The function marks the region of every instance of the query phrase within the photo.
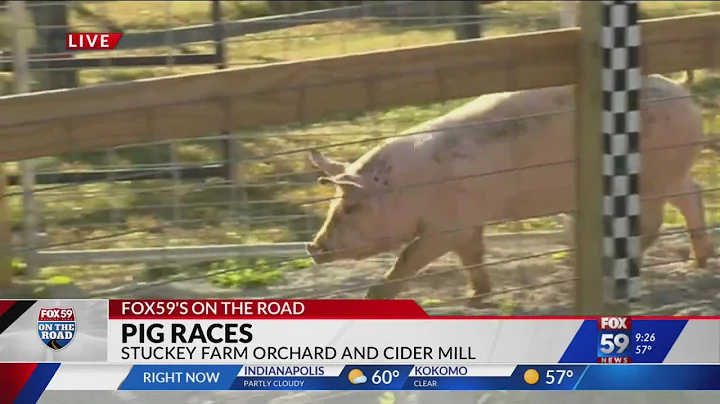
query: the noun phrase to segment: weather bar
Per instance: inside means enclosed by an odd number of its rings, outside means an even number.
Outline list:
[[[198,365],[137,365],[132,367],[118,386],[118,390],[273,390],[292,391],[342,390],[346,391],[379,390],[386,391],[419,390],[451,391],[462,390],[639,390],[720,390],[720,365],[641,365],[635,364],[616,366],[594,365],[475,365],[471,366],[413,365],[381,366],[366,365],[284,366]],[[99,366],[98,374],[104,373]]]

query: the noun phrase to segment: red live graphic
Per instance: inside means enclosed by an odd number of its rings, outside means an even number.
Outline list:
[[[66,36],[66,50],[113,50],[121,40],[123,33],[88,33],[79,32],[75,33],[68,33]]]

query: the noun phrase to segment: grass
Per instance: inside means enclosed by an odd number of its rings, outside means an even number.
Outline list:
[[[248,262],[233,260],[212,263],[210,267],[210,281],[222,287],[248,288],[259,287],[277,282],[283,279],[283,275],[288,271],[299,270],[305,269],[311,266],[312,262],[306,259],[287,262],[280,264],[261,259],[255,259]]]
[[[315,185],[316,174],[302,153],[287,153],[292,150],[349,142],[354,142],[328,150],[333,156],[348,160],[358,157],[380,137],[395,134],[406,128],[446,112],[465,101],[456,100],[431,105],[411,106],[329,120],[262,129],[251,133],[240,133],[236,136],[244,161],[239,170],[245,186],[238,190],[219,180],[200,182],[183,181],[179,186],[169,180],[113,182],[41,190],[37,195],[43,226],[52,244],[63,244],[62,249],[113,248],[233,243],[306,241],[318,227],[326,206],[313,201],[331,196],[329,190]],[[229,64],[239,66],[328,56],[450,41],[455,37],[451,27],[391,23],[379,20],[326,23],[247,36],[228,41]],[[209,3],[194,1],[153,2],[143,1],[82,4],[95,17],[74,13],[72,20],[74,26],[87,30],[102,30],[102,21],[111,21],[129,32],[209,23]],[[165,145],[120,148],[109,152],[50,157],[38,160],[40,169],[73,171],[97,168],[165,164],[174,155],[179,163],[222,161],[224,157],[218,140],[178,141],[172,148]],[[232,260],[182,267],[182,274],[204,272],[211,282],[222,287],[256,287],[281,281],[284,271],[301,269],[308,264]],[[486,8],[485,13],[494,17],[485,27],[485,36],[495,36],[557,27],[557,5],[552,2],[502,2]],[[88,265],[44,269],[43,278],[67,277],[96,286],[160,279],[178,276],[178,267]],[[82,86],[209,70],[209,67],[174,67],[84,70],[80,75]],[[642,6],[647,18],[707,12],[712,5],[706,1],[646,2]],[[716,112],[716,97],[720,90],[720,78],[700,75],[694,90],[710,115]],[[263,2],[222,2],[226,19],[267,15],[268,11]],[[707,153],[694,169],[707,188],[717,188],[717,158]],[[496,230],[550,230],[558,226],[549,218],[506,224]],[[714,195],[707,195],[711,222],[720,221],[720,200]],[[18,228],[21,222],[21,198],[11,198],[11,214]],[[129,52],[123,54],[170,54],[180,50],[162,48]],[[184,52],[209,52],[212,45],[201,43],[185,47]],[[682,220],[676,211],[668,209],[667,224],[681,224]]]

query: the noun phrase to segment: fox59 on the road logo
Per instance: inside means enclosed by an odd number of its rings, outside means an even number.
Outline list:
[[[597,363],[618,364],[626,364],[632,362],[632,341],[630,337],[631,333],[631,319],[627,317],[602,317],[598,319],[598,334]]]
[[[74,338],[76,331],[76,320],[73,308],[40,308],[38,315],[37,328],[40,339],[47,347],[53,350],[58,351],[64,348],[71,343]]]

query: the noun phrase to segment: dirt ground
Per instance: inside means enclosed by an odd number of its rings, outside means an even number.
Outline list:
[[[498,262],[488,267],[498,293],[488,301],[492,304],[488,309],[471,311],[463,307],[467,289],[465,275],[457,270],[453,257],[447,257],[422,272],[422,277],[410,283],[401,297],[415,299],[425,305],[433,314],[511,314],[520,315],[571,314],[573,306],[573,273],[570,255],[556,252],[569,248],[556,236],[546,238],[488,240],[488,262]],[[590,404],[612,402],[674,404],[703,404],[718,403],[720,392],[431,392],[398,392],[394,393],[344,392],[48,392],[42,398],[39,403],[105,403],[152,404],[163,401],[181,404],[336,404],[401,404],[405,403],[462,404],[575,404],[579,402]],[[708,269],[696,269],[688,259],[689,244],[686,236],[663,237],[646,255],[643,277],[645,291],[642,302],[632,309],[636,312],[660,315],[719,315],[720,270],[716,261],[711,261]],[[282,284],[263,290],[243,291],[220,289],[201,281],[177,283],[140,289],[117,297],[130,298],[230,298],[253,297],[322,298],[363,298],[367,285],[378,281],[392,262],[392,256],[369,261],[336,263],[290,273]]]
[[[573,314],[574,290],[572,256],[567,251],[569,246],[561,236],[551,235],[538,237],[516,237],[489,238],[487,259],[488,269],[494,284],[494,295],[488,300],[489,308],[482,310],[471,310],[463,307],[468,293],[466,279],[453,256],[448,255],[421,272],[417,278],[408,283],[399,298],[416,299],[432,314],[511,315],[556,315]],[[220,289],[204,281],[191,281],[152,286],[131,287],[117,292],[117,297],[130,298],[270,298],[363,298],[368,286],[380,280],[384,272],[392,265],[393,257],[387,256],[359,262],[342,262],[318,266],[304,270],[289,272],[282,283],[268,288],[247,290]],[[718,315],[720,311],[720,267],[716,260],[711,260],[706,269],[697,269],[689,259],[689,242],[685,234],[661,237],[645,256],[643,272],[643,300],[633,307],[633,312],[640,314],[671,315]]]

